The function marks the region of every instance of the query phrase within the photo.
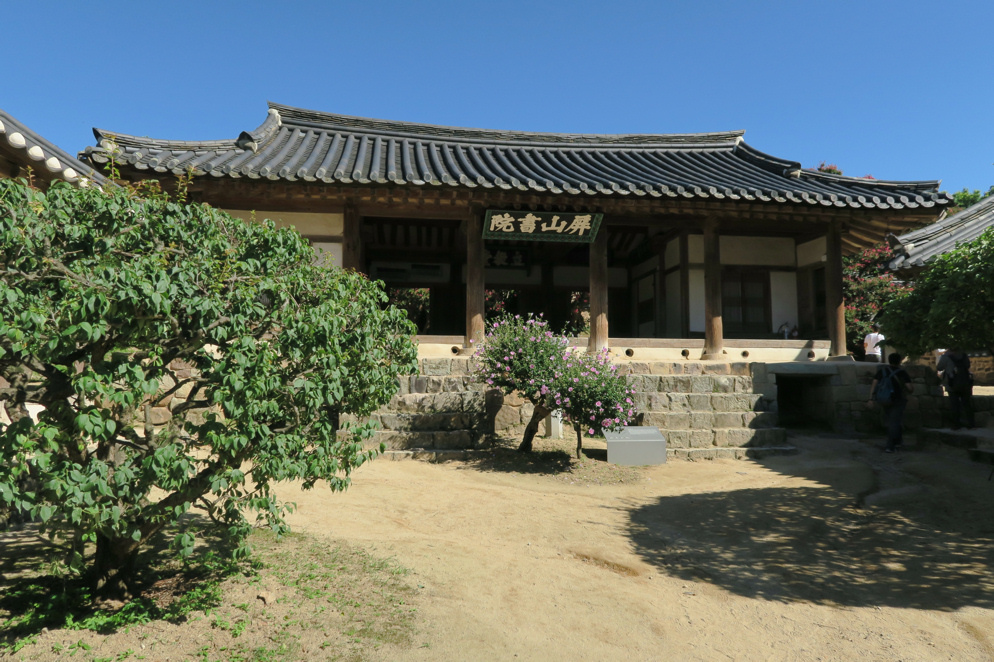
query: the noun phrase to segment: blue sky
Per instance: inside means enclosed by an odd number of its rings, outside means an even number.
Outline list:
[[[848,175],[901,180],[942,180],[944,190],[986,189],[994,183],[994,134],[991,130],[994,58],[989,44],[994,2],[846,1],[743,2],[708,0],[694,2],[636,1],[364,2],[182,0],[109,2],[14,0],[4,5],[4,66],[0,73],[0,107],[71,153],[93,143],[91,127],[167,139],[232,138],[264,121],[267,101],[349,115],[479,128],[588,133],[680,133],[745,129],[747,142],[759,150],[812,167],[823,161],[837,164]]]

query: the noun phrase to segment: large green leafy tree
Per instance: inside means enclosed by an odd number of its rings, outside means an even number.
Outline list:
[[[143,544],[190,509],[200,507],[242,541],[253,523],[283,530],[288,507],[273,494],[276,481],[301,480],[307,489],[324,480],[333,491],[347,488],[352,470],[375,455],[378,449],[367,448],[372,426],[357,422],[396,393],[398,373],[412,372],[417,362],[411,327],[402,311],[386,306],[382,289],[355,272],[314,266],[312,250],[298,233],[266,223],[246,223],[205,205],[185,205],[161,195],[140,195],[122,188],[105,192],[56,184],[46,194],[11,180],[0,180],[0,374],[9,384],[0,394],[11,423],[0,427],[0,505],[27,511],[54,535],[68,541],[74,566],[92,570],[103,593],[126,593],[128,575]],[[185,531],[176,540],[182,551],[192,549],[193,535]],[[36,421],[28,415],[27,402],[44,406]]]
[[[886,271],[886,263],[894,257],[892,251],[886,244],[878,244],[843,258],[843,295],[845,304],[846,340],[848,350],[860,357],[864,354],[863,339],[871,330],[871,325],[878,317],[885,304],[893,299],[910,291],[911,285],[897,280],[892,273]],[[890,339],[891,330],[889,324],[884,334]]]
[[[979,238],[938,257],[915,281],[915,288],[887,304],[883,311],[883,319],[888,331],[888,341],[910,355],[923,355],[938,348],[959,347],[966,349],[987,349],[994,352],[994,228],[988,228]]]

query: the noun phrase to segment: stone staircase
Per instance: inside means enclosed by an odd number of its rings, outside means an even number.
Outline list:
[[[972,429],[955,429],[943,425],[948,414],[948,403],[944,397],[941,402],[942,408],[936,421],[941,427],[926,427],[919,430],[918,439],[920,445],[939,445],[964,451],[972,461],[984,463],[994,464],[994,394],[973,395],[972,400],[975,412],[974,416],[976,427]]]
[[[486,393],[483,384],[476,382],[469,376],[467,359],[422,359],[420,375],[400,377],[400,389],[390,402],[371,416],[381,425],[373,440],[376,444],[383,442],[390,451],[441,453],[478,449],[492,432],[492,413],[494,396]]]
[[[630,371],[640,370],[643,374],[629,374],[629,380],[636,392],[636,403],[641,414],[640,424],[659,427],[667,440],[668,456],[689,459],[741,458],[794,453],[797,449],[786,442],[786,429],[778,426],[775,383],[768,382],[762,364],[731,363],[680,362],[652,364],[627,364]]]
[[[796,452],[786,441],[786,430],[778,426],[776,407],[776,386],[762,364],[689,362],[645,363],[622,362],[620,366],[635,390],[642,425],[658,426],[666,438],[669,457],[691,459],[739,458]],[[469,376],[469,359],[458,357],[450,359],[421,359],[419,375],[401,378],[399,394],[374,415],[381,428],[373,441],[384,443],[390,452],[410,455],[445,456],[483,447],[494,433],[519,437],[533,410],[531,404],[514,394],[505,398],[498,393],[489,391]]]

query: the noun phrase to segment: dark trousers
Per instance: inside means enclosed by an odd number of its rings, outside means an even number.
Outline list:
[[[947,387],[947,393],[950,399],[952,417],[954,427],[961,427],[964,423],[968,427],[974,427],[974,413],[972,405],[972,386],[965,387]]]
[[[877,354],[866,354],[863,360],[864,362],[877,363],[881,363],[881,355]]]
[[[892,450],[896,447],[903,444],[903,418],[907,403],[907,399],[902,399],[883,406],[883,411],[887,429],[887,441],[886,448]]]

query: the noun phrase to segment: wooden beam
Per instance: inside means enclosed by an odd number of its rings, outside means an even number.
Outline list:
[[[844,305],[843,295],[842,248],[841,225],[836,222],[829,225],[826,237],[826,309],[828,333],[831,344],[829,357],[846,357],[846,339]]]
[[[343,248],[343,267],[347,269],[353,269],[360,272],[364,272],[364,266],[362,258],[362,242],[360,234],[360,218],[353,204],[347,204],[344,209]]]
[[[723,360],[723,331],[720,244],[719,226],[716,218],[709,217],[705,220],[703,230],[704,255],[705,323],[705,342],[701,360]]]
[[[485,334],[485,289],[484,274],[485,262],[483,233],[483,210],[478,208],[473,210],[465,220],[466,236],[466,331],[463,345],[467,349],[481,342]]]
[[[590,286],[590,332],[588,346],[588,352],[596,352],[608,346],[609,335],[608,322],[608,229],[602,226],[590,246],[590,266],[589,270]]]

